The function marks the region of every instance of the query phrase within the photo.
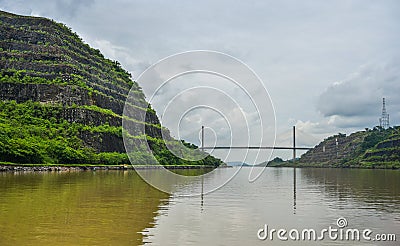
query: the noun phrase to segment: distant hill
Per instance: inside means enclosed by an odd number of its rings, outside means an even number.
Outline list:
[[[270,167],[274,167],[278,166],[283,165],[287,162],[282,159],[278,157],[276,157],[272,160],[267,162],[263,162],[258,164],[252,165],[246,163],[240,162],[228,162],[227,165],[230,166],[243,166],[241,165],[248,167],[246,166],[262,167],[266,166],[266,164]]]
[[[329,137],[307,152],[303,154],[297,163],[298,166],[310,166],[333,167],[353,167],[376,168],[400,168],[400,126],[396,126],[388,129],[383,129],[379,127],[376,127],[353,133],[347,136],[344,134],[339,134]]]
[[[251,165],[246,163],[235,161],[237,162],[228,162],[226,163],[228,167],[229,166],[233,167],[240,166],[253,166]]]
[[[274,159],[267,162],[263,162],[256,165],[254,166],[263,167],[267,165],[269,167],[275,167],[283,165],[287,162],[285,161],[279,157],[275,157]]]
[[[211,156],[194,163],[178,158],[168,150],[161,136],[165,135],[169,145],[178,145],[178,141],[169,136],[169,130],[161,125],[156,113],[148,104],[140,86],[131,78],[131,74],[122,68],[119,62],[107,59],[97,50],[84,43],[81,38],[68,27],[63,24],[41,17],[22,16],[0,11],[0,162],[24,163],[103,164],[114,164],[129,163],[122,136],[122,116],[128,92],[132,89],[134,97],[129,99],[129,115],[123,117],[132,130],[127,133],[130,143],[137,146],[138,152],[129,153],[132,161],[139,164],[149,164],[154,161],[153,154],[161,164],[192,165],[220,165],[221,161]],[[189,144],[182,143],[194,150],[190,154],[201,154],[197,147]],[[147,141],[153,155],[146,152],[147,148],[142,144],[143,140]],[[146,134],[138,130],[146,128]],[[146,115],[145,119],[138,116]]]

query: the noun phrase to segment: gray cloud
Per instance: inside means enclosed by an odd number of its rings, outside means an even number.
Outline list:
[[[82,1],[78,0],[60,0],[52,1],[30,0],[28,4],[26,1],[17,0],[12,2],[5,0],[0,0],[0,4],[3,8],[10,9],[10,11],[15,11],[19,13],[27,15],[42,16],[53,18],[57,20],[61,20],[67,18],[72,18],[76,16],[77,12],[89,7],[94,4],[95,0],[86,0]]]
[[[318,100],[318,109],[325,117],[329,117],[332,124],[340,128],[355,127],[370,127],[378,124],[378,120],[381,110],[381,101],[383,96],[387,99],[389,113],[392,109],[394,114],[392,120],[393,124],[399,123],[399,119],[396,114],[397,109],[400,105],[400,97],[398,96],[400,91],[400,67],[399,60],[393,60],[389,62],[368,64],[362,67],[348,78],[340,82],[335,83],[329,87],[320,96]]]
[[[277,116],[278,132],[285,132],[295,124],[306,133],[321,139],[332,133],[353,131],[376,125],[380,113],[381,97],[386,96],[392,124],[399,124],[400,118],[398,96],[399,92],[398,69],[399,65],[393,57],[400,57],[399,42],[400,2],[396,0],[376,1],[372,0],[302,1],[289,0],[279,1],[240,1],[233,3],[229,0],[217,1],[208,0],[200,1],[151,1],[137,0],[133,1],[121,0],[110,1],[102,0],[80,1],[75,0],[31,1],[16,0],[10,1],[0,0],[0,9],[21,14],[45,16],[67,24],[92,46],[98,48],[109,58],[120,61],[124,68],[130,71],[135,78],[150,65],[165,57],[176,53],[194,49],[207,49],[221,51],[237,57],[245,62],[261,77],[273,100]],[[159,99],[160,104],[165,103],[177,90],[170,88],[164,92],[165,99]],[[304,142],[313,142],[304,135]],[[341,81],[333,86],[332,81]],[[239,99],[243,96],[232,94]]]

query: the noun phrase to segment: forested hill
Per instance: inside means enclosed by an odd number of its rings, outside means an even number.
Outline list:
[[[45,18],[21,16],[0,11],[0,162],[27,163],[63,163],[112,164],[129,163],[122,137],[122,115],[126,97],[132,86],[136,98],[130,101],[132,108],[138,112],[148,112],[145,122],[133,116],[129,120],[133,127],[145,126],[147,136],[133,134],[132,141],[147,138],[153,153],[162,164],[192,164],[219,165],[220,161],[210,156],[203,160],[195,162],[185,161],[172,155],[167,149],[162,138],[162,131],[173,145],[177,141],[169,137],[169,131],[161,125],[154,111],[150,108],[139,85],[132,80],[131,76],[118,62],[107,59],[97,50],[82,42],[81,38],[64,25]],[[150,155],[139,150],[131,155],[134,163],[145,164],[152,161]],[[192,148],[197,147],[186,144]]]
[[[319,144],[314,148],[302,155],[298,163],[299,166],[311,166],[334,167],[355,167],[378,168],[400,168],[400,126],[396,126],[388,129],[384,129],[377,127],[353,133],[348,136],[344,134],[337,134],[326,139]]]

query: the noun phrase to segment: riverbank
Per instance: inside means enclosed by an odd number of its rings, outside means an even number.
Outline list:
[[[347,163],[335,165],[334,164],[318,163],[300,163],[286,162],[279,165],[272,165],[267,167],[288,167],[309,168],[342,168],[363,169],[391,169],[400,170],[400,163],[398,162],[368,162],[353,164],[354,163],[350,164]]]
[[[0,172],[13,172],[18,171],[27,172],[31,171],[38,172],[57,172],[80,171],[85,171],[108,170],[132,170],[141,169],[139,170],[148,169],[159,169],[164,168],[173,170],[186,169],[213,169],[217,167],[213,166],[187,165],[163,165],[165,166],[157,165],[102,165],[95,165],[73,164],[46,164],[48,165],[40,164],[26,164],[4,163],[0,163]]]

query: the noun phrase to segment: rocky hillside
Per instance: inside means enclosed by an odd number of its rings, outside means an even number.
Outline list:
[[[348,136],[344,134],[340,134],[329,137],[323,141],[314,148],[302,155],[299,161],[298,165],[303,166],[320,166],[343,167],[357,167],[380,168],[400,168],[400,127],[396,126],[385,130],[381,128],[377,127],[354,133]]]
[[[122,138],[122,117],[125,101],[129,90],[133,88],[135,97],[130,99],[130,113],[128,121],[134,129],[145,127],[147,136],[143,136],[139,131],[131,133],[132,141],[146,138],[153,153],[162,164],[206,164],[218,165],[220,161],[210,156],[201,161],[190,163],[174,156],[168,151],[162,138],[162,132],[171,143],[178,142],[171,138],[167,129],[161,126],[154,110],[149,107],[140,86],[132,80],[131,74],[124,70],[118,62],[107,59],[97,50],[82,42],[81,38],[64,25],[45,18],[20,16],[0,11],[0,162],[27,163],[99,163],[110,164],[129,163]],[[134,163],[145,164],[152,161],[150,156],[139,148],[131,157]],[[145,120],[135,116],[143,115],[143,111],[147,114]]]

